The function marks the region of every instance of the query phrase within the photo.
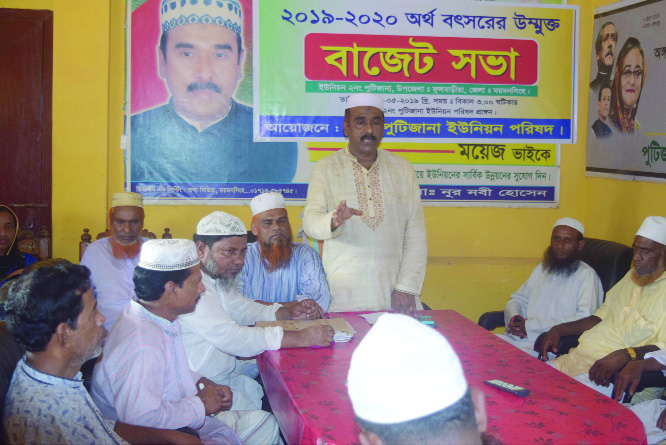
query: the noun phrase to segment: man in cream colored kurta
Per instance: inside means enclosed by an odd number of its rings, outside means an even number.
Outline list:
[[[343,128],[350,141],[346,148],[324,158],[316,163],[311,174],[304,216],[304,230],[312,238],[324,240],[323,263],[332,296],[329,311],[392,310],[403,313],[412,313],[414,309],[421,309],[420,295],[425,273],[427,254],[426,232],[419,186],[410,163],[405,159],[377,148],[383,136],[383,100],[378,96],[366,93],[349,96]]]
[[[578,347],[553,361],[552,366],[610,397],[613,389],[611,385],[613,375],[631,361],[643,358],[646,353],[666,347],[666,274],[664,270],[664,261],[666,254],[666,217],[647,217],[636,235],[633,243],[634,253],[632,270],[607,293],[606,300],[593,316],[580,320],[555,326],[547,333],[543,343],[542,355],[564,335],[581,335]]]

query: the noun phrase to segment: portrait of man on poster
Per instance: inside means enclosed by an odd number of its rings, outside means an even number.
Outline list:
[[[242,41],[243,13],[241,5],[236,0],[192,1],[159,0],[161,33],[158,48],[158,74],[167,86],[170,95],[169,102],[131,116],[131,182],[208,183],[234,183],[291,182],[295,174],[297,162],[297,143],[253,142],[253,112],[251,107],[239,103],[232,97],[243,74],[243,61],[245,54]]]

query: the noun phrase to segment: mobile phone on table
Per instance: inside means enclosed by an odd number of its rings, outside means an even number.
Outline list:
[[[431,316],[421,315],[419,318],[420,322],[426,325],[433,327],[435,327],[435,325],[434,321]]]

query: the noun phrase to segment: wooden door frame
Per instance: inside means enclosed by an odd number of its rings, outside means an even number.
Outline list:
[[[38,20],[43,22],[43,68],[42,77],[43,81],[42,136],[41,150],[42,162],[42,169],[41,173],[42,181],[42,198],[48,206],[48,211],[43,213],[43,222],[51,234],[53,240],[52,175],[52,113],[53,91],[53,11],[47,10],[33,10],[0,8],[0,18],[4,18]],[[36,228],[37,232],[41,228]]]

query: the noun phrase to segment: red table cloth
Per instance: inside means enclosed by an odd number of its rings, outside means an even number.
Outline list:
[[[487,432],[507,444],[524,443],[552,444],[623,443],[646,443],[645,431],[641,422],[629,409],[585,386],[505,342],[454,311],[418,311],[432,316],[438,331],[445,335],[460,358],[469,385],[480,388],[485,394],[488,423]],[[288,444],[345,444],[358,443],[359,428],[355,421],[352,406],[347,393],[346,378],[352,353],[371,326],[356,313],[339,313],[330,317],[344,317],[356,330],[355,338],[347,343],[338,343],[331,347],[322,349],[298,348],[269,351],[259,356],[258,364],[271,406]],[[497,379],[529,389],[530,393],[526,398],[521,398],[487,385],[482,381]],[[395,382],[395,388],[390,388],[399,398],[401,391],[410,391],[410,382]]]

